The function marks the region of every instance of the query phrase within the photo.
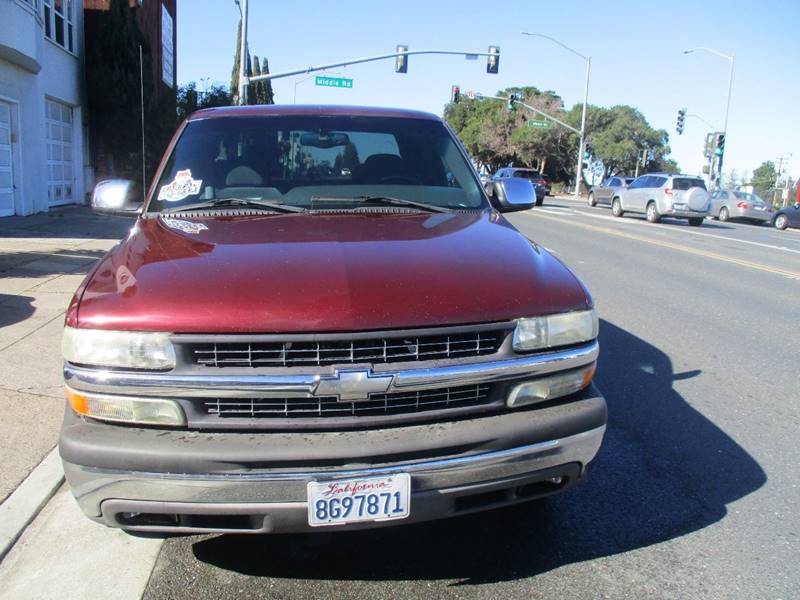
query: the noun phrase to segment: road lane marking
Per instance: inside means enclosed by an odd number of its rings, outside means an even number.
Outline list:
[[[669,242],[649,238],[604,227],[575,222],[575,221],[551,216],[541,215],[541,218],[565,223],[586,229],[654,245],[725,262],[780,275],[787,278],[800,280],[800,272],[790,271],[731,257],[702,250],[690,248]],[[524,213],[530,216],[536,216],[529,213]]]
[[[649,228],[653,227],[697,236],[706,237],[752,245],[766,248],[800,254],[800,249],[795,249],[787,247],[729,237],[703,232],[685,229],[665,224],[655,224],[637,219],[627,219],[605,215],[601,215],[577,211],[572,211],[576,214],[598,219],[610,220],[622,224],[638,224]]]

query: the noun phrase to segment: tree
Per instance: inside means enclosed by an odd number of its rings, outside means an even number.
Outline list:
[[[271,81],[267,80],[248,83],[248,104],[274,104],[274,94]],[[237,31],[237,40],[232,71],[231,73],[230,94],[234,104],[239,104],[239,84],[241,57],[241,44],[242,28],[240,19]],[[261,63],[257,55],[253,55],[252,60],[248,48],[247,52],[246,75],[249,77],[269,74],[268,61],[265,57]]]
[[[352,169],[360,164],[360,162],[357,149],[353,143],[348,143],[345,147],[342,153],[341,166],[343,168],[347,168]]]
[[[777,177],[777,171],[775,165],[772,161],[764,161],[758,168],[754,170],[751,180],[751,184],[758,195],[765,199],[769,199],[771,191],[774,187]]]
[[[528,128],[527,121],[541,117],[522,107],[509,112],[504,102],[493,100],[465,99],[456,104],[448,104],[443,114],[477,164],[492,171],[504,165],[513,164],[536,168],[553,181],[574,182],[579,135],[556,125],[546,129]],[[632,174],[646,149],[645,170],[678,171],[678,165],[667,156],[670,152],[668,132],[652,128],[638,110],[629,106],[617,106],[609,108],[589,106],[587,112],[587,132],[591,148],[590,171],[595,169],[605,177],[614,174]],[[577,105],[565,112],[562,99],[553,91],[541,91],[531,85],[498,91],[497,96],[505,97],[510,93],[522,93],[526,103],[577,128],[580,127],[582,105]]]
[[[175,90],[162,86],[154,93],[159,82],[154,82],[152,64],[153,57],[147,36],[141,31],[127,0],[111,0],[108,11],[98,11],[96,33],[90,43],[86,43],[86,89],[92,151],[96,175],[100,177],[121,177],[140,181],[142,176],[141,92],[143,88],[145,101],[145,158],[148,174],[153,172],[175,127]],[[140,75],[139,49],[140,45],[142,49],[142,66]]]
[[[239,104],[239,80],[240,76],[241,54],[242,28],[242,22],[240,18],[237,29],[237,36],[233,66],[231,76],[231,81],[230,85],[231,95],[235,104]]]
[[[177,112],[178,120],[181,121],[197,110],[220,106],[229,106],[233,103],[231,95],[225,87],[220,85],[215,85],[211,87],[204,93],[196,91],[196,82],[190,82],[178,88],[177,97]]]
[[[657,130],[651,127],[641,112],[633,107],[625,105],[619,105],[609,108],[591,106],[587,107],[587,133],[589,137],[593,158],[602,162],[602,178],[617,174],[622,175],[632,175],[636,170],[636,165],[647,150],[643,167],[640,171],[678,171],[677,162],[666,157],[670,152],[668,133],[664,130]],[[580,123],[581,105],[576,105],[570,112],[568,121],[576,126]]]

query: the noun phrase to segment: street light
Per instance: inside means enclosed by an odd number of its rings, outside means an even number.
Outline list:
[[[547,35],[533,32],[523,31],[523,35],[539,37],[549,40],[555,43],[586,61],[586,68],[584,94],[578,154],[576,178],[574,195],[578,198],[580,191],[580,183],[582,178],[583,162],[583,157],[585,142],[585,130],[586,120],[591,62],[591,57],[586,56],[557,40]]]
[[[726,108],[724,122],[723,133],[727,139],[727,133],[728,121],[731,98],[734,64],[734,56],[725,54],[709,47],[696,47],[682,51],[685,54],[690,54],[699,51],[705,51],[716,55],[722,58],[726,59],[730,62],[729,79],[729,83]],[[719,174],[721,177],[722,169],[722,158],[721,156],[718,163]]]
[[[239,9],[242,24],[241,29],[240,63],[239,76],[239,105],[247,105],[247,90],[248,84],[246,67],[248,61],[247,32],[248,10],[248,0],[233,0]]]

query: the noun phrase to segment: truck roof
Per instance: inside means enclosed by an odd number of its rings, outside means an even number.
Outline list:
[[[428,112],[407,109],[376,107],[340,105],[293,105],[254,105],[218,107],[198,110],[190,115],[187,120],[191,121],[212,118],[246,116],[293,116],[302,115],[319,116],[323,115],[340,116],[361,116],[420,119],[440,121],[440,117]]]

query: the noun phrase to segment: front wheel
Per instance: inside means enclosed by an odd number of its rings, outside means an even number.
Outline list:
[[[624,213],[619,198],[614,198],[612,202],[612,215],[615,217],[622,217]]]
[[[778,215],[774,222],[774,227],[780,230],[785,230],[788,225],[788,218],[784,215]]]
[[[658,212],[655,202],[651,202],[647,205],[646,212],[646,218],[648,222],[653,223],[657,223],[662,219]]]
[[[719,216],[718,217],[720,221],[724,222],[729,220],[730,216],[727,207],[722,207],[719,212]]]
[[[595,207],[597,203],[593,193],[590,192],[588,198],[588,206],[593,207]]]
[[[689,225],[692,226],[698,227],[702,225],[705,218],[701,217],[694,217],[688,219]]]

